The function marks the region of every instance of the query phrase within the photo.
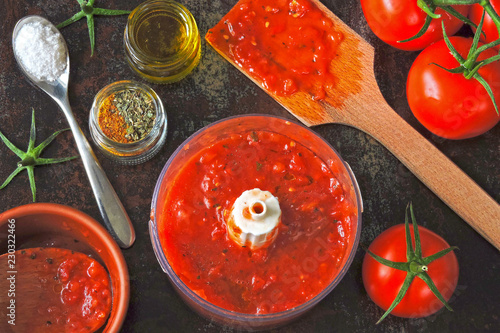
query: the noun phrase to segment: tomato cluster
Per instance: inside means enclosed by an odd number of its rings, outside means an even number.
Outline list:
[[[404,41],[416,35],[424,25],[428,15],[417,4],[417,0],[360,0],[363,11],[368,24],[374,33],[382,40],[392,46],[404,50],[412,51],[424,49],[416,58],[409,72],[407,83],[407,97],[410,108],[417,119],[430,131],[436,135],[449,139],[464,139],[481,135],[495,126],[500,118],[493,101],[500,105],[500,62],[497,60],[481,67],[478,73],[491,90],[490,95],[484,86],[475,78],[466,78],[467,73],[451,73],[442,68],[450,69],[459,68],[463,65],[453,56],[443,38],[443,25],[447,36],[452,36],[463,26],[463,22],[439,7],[434,12],[440,18],[432,19],[428,28],[421,36],[410,41]],[[452,6],[455,11],[464,17],[468,17],[476,26],[480,23],[484,8],[478,4],[468,5]],[[489,43],[498,40],[499,36],[497,26],[492,18],[486,12],[481,36],[482,43]],[[451,37],[450,42],[463,59],[467,58],[473,39],[462,37]],[[495,56],[498,52],[498,47],[485,49],[476,62]],[[490,0],[491,5],[495,11],[500,10],[500,0]]]

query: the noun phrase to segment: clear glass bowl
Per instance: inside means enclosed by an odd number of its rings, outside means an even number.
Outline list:
[[[120,164],[130,165],[134,165],[142,163],[150,159],[158,152],[165,142],[167,133],[167,118],[165,110],[159,96],[149,86],[133,81],[126,80],[115,82],[101,89],[96,95],[90,112],[89,125],[91,137],[96,145],[103,154],[110,159]],[[152,99],[156,116],[153,127],[149,133],[141,140],[130,143],[119,143],[109,138],[104,134],[99,125],[98,120],[99,109],[104,100],[113,94],[127,89],[136,90],[140,90],[146,94]]]
[[[153,195],[149,227],[152,244],[160,265],[179,294],[188,305],[201,315],[220,324],[230,326],[237,329],[252,330],[270,329],[287,323],[308,311],[332,291],[346,273],[355,255],[359,241],[361,229],[362,200],[356,180],[349,166],[326,141],[311,130],[304,126],[281,118],[265,115],[249,115],[228,118],[214,123],[200,130],[187,139],[173,154],[167,162],[158,179]],[[261,315],[241,313],[230,311],[214,305],[199,296],[188,287],[179,277],[170,265],[162,247],[158,232],[158,221],[162,221],[165,202],[164,198],[168,188],[186,162],[201,149],[235,133],[247,132],[253,130],[263,130],[282,134],[312,150],[319,157],[329,165],[343,186],[345,198],[355,209],[351,221],[355,221],[350,231],[350,242],[343,260],[340,266],[338,274],[326,288],[313,298],[297,307],[281,312]]]
[[[125,53],[127,61],[133,70],[147,80],[156,83],[171,83],[179,81],[187,75],[198,65],[201,55],[201,40],[195,19],[189,11],[183,5],[171,0],[150,0],[142,3],[129,15],[124,35],[124,43]],[[153,35],[147,37],[139,36],[140,31],[151,24],[148,20],[153,20],[160,16],[168,17],[173,22],[177,22],[182,32],[182,36],[181,41],[174,53],[159,57],[155,57],[144,50],[145,46],[141,44],[145,39],[149,39],[149,44],[153,38],[155,43],[160,43],[161,37]],[[163,34],[167,35],[167,31]]]

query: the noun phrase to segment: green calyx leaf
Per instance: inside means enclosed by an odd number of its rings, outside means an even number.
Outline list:
[[[430,277],[427,272],[429,270],[428,265],[435,260],[441,258],[458,247],[451,247],[424,258],[422,254],[422,250],[420,237],[418,227],[411,202],[406,209],[405,220],[405,233],[407,249],[407,262],[394,262],[381,257],[368,250],[367,252],[378,262],[389,267],[407,272],[405,279],[396,297],[390,306],[378,321],[377,324],[387,317],[394,308],[401,302],[414,279],[417,277],[424,281],[437,298],[452,312],[451,308],[439,291]],[[415,247],[414,249],[410,229],[408,215],[408,209],[409,209],[412,222]]]
[[[401,302],[414,279],[416,275],[412,273],[408,273],[404,281],[402,286],[395,299],[391,305],[383,315],[377,322],[376,324],[378,324],[389,315],[392,310]]]
[[[454,311],[441,294],[428,274],[426,272],[422,272],[422,273],[417,275],[418,277],[424,281],[431,290],[436,297],[440,300],[449,311]]]
[[[426,19],[423,26],[420,29],[415,35],[409,38],[404,40],[398,41],[398,43],[403,43],[411,41],[417,39],[423,35],[427,30],[429,27],[432,20],[433,19],[438,19],[442,16],[438,14],[434,14],[437,7],[434,5],[432,1],[426,0],[417,0],[417,4],[427,15]]]
[[[415,35],[409,38],[404,40],[398,41],[398,43],[403,43],[411,41],[416,39],[422,36],[427,30],[432,20],[433,19],[429,16],[427,16],[423,26],[421,28]]]
[[[394,262],[386,259],[375,254],[368,250],[367,251],[374,259],[383,264],[386,266],[396,269],[404,271],[409,271],[409,263],[407,262]]]
[[[36,188],[34,176],[34,166],[58,163],[68,161],[77,158],[78,156],[65,157],[61,158],[39,158],[39,157],[43,150],[45,148],[61,133],[69,129],[59,130],[42,142],[39,146],[35,147],[36,135],[35,116],[35,112],[33,108],[32,113],[32,118],[28,148],[26,152],[24,152],[11,143],[0,130],[0,137],[7,147],[17,155],[22,160],[17,164],[17,168],[11,173],[0,187],[0,190],[7,186],[15,176],[19,174],[22,171],[26,169],[28,173],[30,185],[33,197],[33,202],[36,202]]]
[[[95,45],[94,17],[94,15],[104,15],[108,16],[113,15],[128,15],[131,11],[123,10],[114,10],[99,8],[94,8],[94,0],[85,1],[81,0],[77,0],[80,5],[81,10],[70,18],[56,26],[59,29],[78,21],[84,17],[88,18],[87,19],[87,24],[89,32],[89,36],[91,47],[91,56],[93,56]]]

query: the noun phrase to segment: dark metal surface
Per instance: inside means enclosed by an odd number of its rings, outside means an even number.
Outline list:
[[[370,137],[357,130],[339,125],[324,125],[313,129],[331,143],[351,166],[358,180],[364,200],[363,228],[360,247],[349,271],[336,289],[311,311],[296,322],[275,331],[280,332],[388,332],[421,332],[426,331],[453,332],[500,331],[500,254],[421,183],[387,150]],[[128,212],[138,234],[134,247],[123,251],[129,267],[131,283],[130,307],[122,332],[211,332],[228,331],[200,317],[189,309],[177,295],[160,268],[153,253],[148,231],[149,213],[153,189],[160,171],[171,154],[189,135],[213,121],[237,114],[264,113],[295,119],[267,95],[202,41],[203,52],[200,64],[189,77],[171,86],[150,84],[163,100],[167,110],[169,131],[166,146],[150,161],[138,166],[119,166],[95,152]],[[412,200],[419,223],[441,235],[449,244],[458,246],[457,255],[460,267],[458,287],[450,303],[455,312],[441,310],[436,315],[422,319],[404,319],[390,316],[379,325],[374,325],[383,312],[367,296],[361,280],[361,264],[366,248],[377,235],[390,226],[403,222],[405,206]],[[500,177],[498,169],[500,158],[500,126],[479,137],[460,141],[443,140],[430,134],[413,116],[406,101],[405,85],[407,72],[418,52],[403,52],[387,46],[373,35],[367,25],[358,2],[324,0],[325,5],[376,48],[375,71],[381,90],[389,105],[461,168],[498,201],[500,196]],[[15,144],[24,150],[28,142],[31,107],[36,111],[38,143],[56,130],[68,127],[63,114],[49,97],[29,84],[15,64],[11,43],[11,33],[16,22],[25,15],[34,14],[44,16],[57,25],[80,9],[76,0],[40,1],[0,0],[0,130]],[[95,94],[106,85],[117,80],[128,79],[140,80],[125,63],[122,41],[126,17],[102,17],[96,17],[96,48],[94,56],[90,58],[90,46],[86,24],[81,21],[61,30],[67,42],[71,60],[69,97],[76,119],[89,139],[88,123],[89,111]],[[100,215],[81,162],[77,160],[36,169],[37,201],[65,204],[83,211],[100,221]],[[202,36],[235,4],[236,0],[193,1],[182,0],[196,19]],[[16,177],[8,187],[0,191],[0,212],[32,201],[27,173]],[[56,139],[44,153],[45,157],[68,156],[77,153],[71,134],[67,132]],[[0,142],[0,183],[16,168],[17,157]],[[95,6],[116,9],[134,9],[141,1],[126,0],[97,1]]]

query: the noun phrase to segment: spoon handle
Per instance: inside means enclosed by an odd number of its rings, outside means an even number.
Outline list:
[[[89,180],[101,214],[106,227],[121,248],[128,248],[135,242],[135,232],[132,224],[121,202],[113,188],[87,140],[75,119],[69,103],[67,95],[63,98],[55,100],[63,111],[71,128],[82,161]]]

